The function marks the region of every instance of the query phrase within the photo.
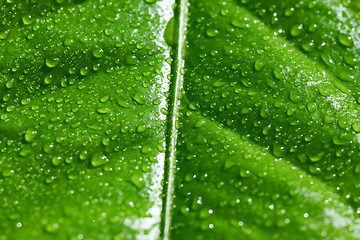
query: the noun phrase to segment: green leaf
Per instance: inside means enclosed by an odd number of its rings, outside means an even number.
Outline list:
[[[169,86],[170,65],[166,61],[170,56],[170,50],[163,40],[164,29],[172,14],[171,1],[165,1],[150,5],[141,0],[133,1],[76,1],[1,1],[1,16],[0,65],[1,118],[0,125],[0,239],[155,239],[159,236],[162,204],[162,181],[164,172],[164,158],[166,116],[163,112],[167,104],[166,96]]]
[[[345,61],[347,54],[358,60],[358,29],[359,21],[350,10],[337,1],[235,1],[191,0],[188,12],[187,41],[185,60],[184,90],[177,147],[173,205],[170,235],[174,239],[354,239],[360,238],[359,203],[359,143],[358,138],[359,112],[357,75],[359,71],[356,60],[353,65]],[[320,28],[315,31],[309,29],[314,24]],[[286,16],[288,8],[292,15]],[[330,66],[326,60],[333,59]]]
[[[71,0],[30,1],[0,0],[0,217],[0,239],[321,239],[360,239],[360,162],[359,56],[360,26],[358,1],[326,0],[281,1],[273,0],[180,0],[176,1],[158,0]]]

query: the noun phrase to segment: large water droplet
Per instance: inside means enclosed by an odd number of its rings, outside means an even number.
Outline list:
[[[55,57],[47,57],[45,63],[46,61],[46,65],[50,68],[53,68],[58,65],[58,64],[60,61],[60,59]]]
[[[338,39],[341,44],[346,47],[353,47],[354,45],[354,43],[352,37],[350,35],[344,34],[340,33],[342,34],[339,34]]]
[[[103,165],[110,160],[108,160],[108,159],[103,153],[99,152],[100,153],[95,153],[91,158],[91,165],[94,167],[99,167]]]

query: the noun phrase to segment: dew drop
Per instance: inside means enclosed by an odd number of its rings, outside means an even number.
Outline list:
[[[89,69],[86,67],[84,67],[80,69],[80,73],[82,76],[86,76],[89,72]]]
[[[344,34],[340,33],[342,34],[339,34],[338,39],[341,44],[346,47],[353,47],[354,45],[354,43],[352,37],[350,35]]]
[[[142,133],[146,131],[147,130],[147,126],[143,125],[139,125],[136,130],[138,133]]]
[[[92,53],[95,58],[102,58],[103,56],[103,50],[101,49],[94,49]]]
[[[52,157],[51,161],[54,166],[58,166],[64,161],[62,157],[57,156],[53,156],[55,157]]]
[[[0,32],[0,40],[3,40],[7,39],[8,35],[8,31],[2,31],[4,32]]]
[[[299,25],[295,25],[291,28],[290,32],[291,36],[296,37],[300,35],[303,31],[303,25],[301,24],[297,24]]]
[[[28,15],[29,16],[24,16],[23,15],[22,20],[24,24],[24,25],[28,25],[32,24],[35,20],[36,19],[32,18],[32,16]]]
[[[51,84],[52,82],[52,75],[47,75],[46,77],[45,75],[44,82],[46,84]]]
[[[336,76],[343,81],[348,82],[353,82],[355,79],[355,77],[349,73],[344,71],[340,71],[342,72],[336,73]]]
[[[356,174],[360,174],[360,163],[356,165],[355,168],[355,172]]]
[[[134,174],[134,176],[133,174],[130,180],[132,184],[134,184],[135,187],[139,189],[141,189],[145,187],[145,183],[142,176],[138,174]]]
[[[59,58],[53,57],[47,57],[45,61],[47,66],[50,68],[54,68],[55,67],[59,64],[60,60]]]
[[[360,124],[358,122],[354,122],[352,125],[353,130],[357,132],[360,132]]]
[[[145,103],[145,101],[144,96],[139,93],[135,93],[132,97],[132,99],[136,102],[141,105],[144,105]]]
[[[74,41],[71,39],[65,39],[64,42],[65,47],[66,46],[70,46],[74,44]]]
[[[92,166],[95,167],[99,167],[103,165],[108,162],[108,159],[103,153],[99,152],[100,153],[96,153],[91,157],[91,161],[90,161]]]
[[[29,129],[25,131],[25,139],[27,142],[31,142],[35,139],[37,132],[33,129]]]
[[[210,28],[206,30],[206,35],[209,37],[215,37],[219,34],[218,30]]]
[[[274,145],[273,143],[273,147],[272,151],[274,156],[277,157],[282,157],[284,156],[286,152],[285,147],[275,143]]]
[[[102,107],[95,110],[97,111],[97,112],[101,114],[106,114],[111,112],[111,109],[110,109],[106,107]]]
[[[246,26],[246,23],[240,19],[233,19],[231,22],[232,25],[236,27],[243,28],[247,27]]]
[[[257,59],[255,62],[254,67],[256,71],[261,71],[263,69],[264,65],[264,64],[261,60]]]
[[[324,154],[324,152],[320,152],[322,153],[319,153],[309,156],[309,158],[311,162],[317,162],[321,160]]]
[[[45,226],[45,231],[48,233],[53,233],[57,231],[59,227],[59,224],[57,223],[50,223]]]
[[[130,107],[130,103],[125,99],[122,98],[118,99],[118,103],[121,107],[128,108]]]

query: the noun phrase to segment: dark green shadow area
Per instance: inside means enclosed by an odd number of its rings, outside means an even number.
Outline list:
[[[175,182],[172,239],[263,239],[357,239],[360,235],[358,222],[360,189],[357,180],[360,174],[359,149],[359,105],[355,96],[350,90],[357,88],[340,78],[314,55],[302,50],[284,34],[275,34],[273,26],[254,15],[255,10],[236,1],[190,1],[184,76],[184,96],[182,100],[182,116],[179,122],[179,142],[177,148],[177,167]],[[347,52],[345,46],[337,44],[333,53]],[[318,16],[309,11],[304,14],[304,19]],[[255,1],[254,6],[260,13],[262,8],[256,8],[263,1]],[[284,18],[280,24],[288,24]],[[353,51],[359,51],[355,44]],[[336,28],[329,23],[329,28]]]

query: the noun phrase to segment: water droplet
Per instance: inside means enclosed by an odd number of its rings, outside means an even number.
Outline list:
[[[275,78],[280,79],[278,80],[282,79],[282,72],[280,68],[279,67],[275,67],[274,71],[273,71]]]
[[[133,183],[136,188],[141,189],[145,187],[145,183],[143,178],[142,175],[138,174],[134,174],[134,176],[133,174],[130,180],[132,184]]]
[[[104,32],[106,36],[108,36],[112,35],[113,31],[112,29],[105,29]]]
[[[346,47],[353,47],[354,45],[354,43],[352,37],[349,35],[341,33],[340,35],[339,33],[338,39],[341,44]]]
[[[24,24],[25,25],[30,25],[31,24],[36,20],[30,15],[26,16],[24,16],[23,15],[22,20]]]
[[[4,32],[0,32],[0,40],[3,40],[7,39],[8,35],[8,31],[2,31]]]
[[[356,174],[360,174],[360,163],[358,163],[355,167],[355,172]]]
[[[335,122],[335,121],[334,117],[333,117],[329,115],[325,115],[324,118],[324,123],[331,123]]]
[[[341,137],[337,136],[336,136],[332,138],[332,142],[336,145],[346,145],[346,141],[344,141]]]
[[[282,157],[286,154],[286,150],[285,147],[280,145],[276,143],[275,144],[274,142],[272,151],[274,156],[277,157]]]
[[[210,28],[206,30],[206,35],[210,37],[215,37],[219,34],[218,30]]]
[[[354,66],[356,64],[357,60],[354,56],[344,56],[344,62],[349,65]]]
[[[264,64],[261,60],[257,59],[255,62],[254,67],[256,71],[261,71],[263,69],[264,65]]]
[[[357,132],[360,132],[360,124],[358,122],[354,122],[352,125],[353,130]]]
[[[236,27],[242,28],[246,28],[246,22],[242,21],[244,20],[238,19],[233,19],[231,22],[232,25]]]
[[[31,101],[31,99],[29,98],[25,98],[21,100],[21,104],[24,105],[28,105]]]
[[[125,108],[129,108],[130,107],[130,103],[125,99],[121,98],[119,99],[118,100],[118,104],[123,107]]]
[[[245,169],[241,169],[240,172],[240,176],[244,178],[248,177],[249,175],[250,177],[250,171]]]
[[[313,155],[309,156],[310,160],[310,161],[315,162],[316,162],[320,161],[325,153],[323,152],[319,152],[321,153],[317,153]]]
[[[298,95],[297,92],[293,91],[290,91],[289,97],[291,102],[295,103],[299,103],[301,100],[299,93]]]
[[[300,35],[303,31],[303,25],[301,24],[297,24],[299,25],[295,25],[291,28],[290,32],[291,36],[296,37]]]
[[[51,84],[52,82],[52,75],[47,75],[46,77],[45,75],[44,82],[46,84]]]
[[[338,118],[338,125],[341,129],[348,130],[348,122],[349,122],[348,120],[344,118],[340,118],[339,120]]]
[[[89,157],[89,153],[85,150],[84,150],[80,152],[79,156],[80,160],[85,160]]]
[[[97,112],[101,114],[106,114],[111,112],[111,109],[110,109],[106,107],[102,107],[95,110],[97,111]]]
[[[43,148],[44,152],[49,154],[50,153],[51,153],[54,147],[55,146],[51,143],[48,143],[44,144]]]
[[[211,85],[214,87],[220,87],[224,85],[225,83],[219,80],[217,80]]]
[[[94,49],[92,53],[95,58],[102,58],[104,53],[103,54],[103,50],[101,49]]]
[[[94,167],[99,167],[103,165],[109,161],[108,159],[103,153],[99,152],[100,153],[95,153],[91,158],[91,165]]]
[[[64,42],[65,47],[66,46],[70,46],[74,44],[74,40],[70,39],[65,39]]]
[[[200,121],[196,122],[195,127],[198,128],[199,128],[205,125],[206,122],[203,120],[198,120]]]
[[[313,24],[309,26],[309,30],[310,32],[314,32],[318,29],[318,25],[317,24]]]
[[[14,174],[14,170],[9,169],[5,168],[7,169],[3,169],[2,172],[2,176],[4,177],[8,177]]]
[[[33,129],[29,129],[25,131],[25,139],[27,142],[31,142],[35,139],[37,132]]]
[[[100,102],[104,103],[108,101],[109,100],[109,96],[105,96],[101,98],[100,101]]]
[[[309,168],[310,173],[314,174],[318,174],[321,173],[321,169],[318,167],[314,165],[310,165]]]
[[[152,4],[157,2],[157,0],[145,0],[146,3]]]
[[[329,54],[323,52],[320,56],[321,56],[321,58],[326,65],[331,66],[334,64],[334,63]]]
[[[60,60],[59,58],[53,57],[47,57],[45,63],[46,61],[46,65],[50,68],[53,68],[57,66],[59,64]]]
[[[147,130],[147,126],[145,125],[140,125],[138,126],[136,131],[139,133],[145,132]]]
[[[316,104],[314,103],[308,103],[307,106],[308,111],[311,113],[313,113],[316,109]]]
[[[83,76],[87,75],[89,73],[89,69],[86,67],[84,67],[80,69],[80,74]]]
[[[310,42],[306,42],[301,45],[304,51],[308,52],[312,52],[314,49],[315,48],[315,44],[311,41]]]
[[[336,73],[336,76],[343,81],[348,82],[353,82],[355,79],[355,77],[349,73],[345,71],[341,71],[341,72]]]
[[[63,164],[63,160],[64,161],[62,157],[57,156],[53,156],[55,157],[52,157],[51,161],[54,166],[59,166],[62,162]]]
[[[145,101],[144,96],[139,93],[135,93],[132,97],[132,99],[136,102],[141,105],[144,105],[145,103]]]
[[[53,233],[57,231],[59,227],[59,224],[57,223],[50,223],[45,226],[45,231],[48,233]]]

